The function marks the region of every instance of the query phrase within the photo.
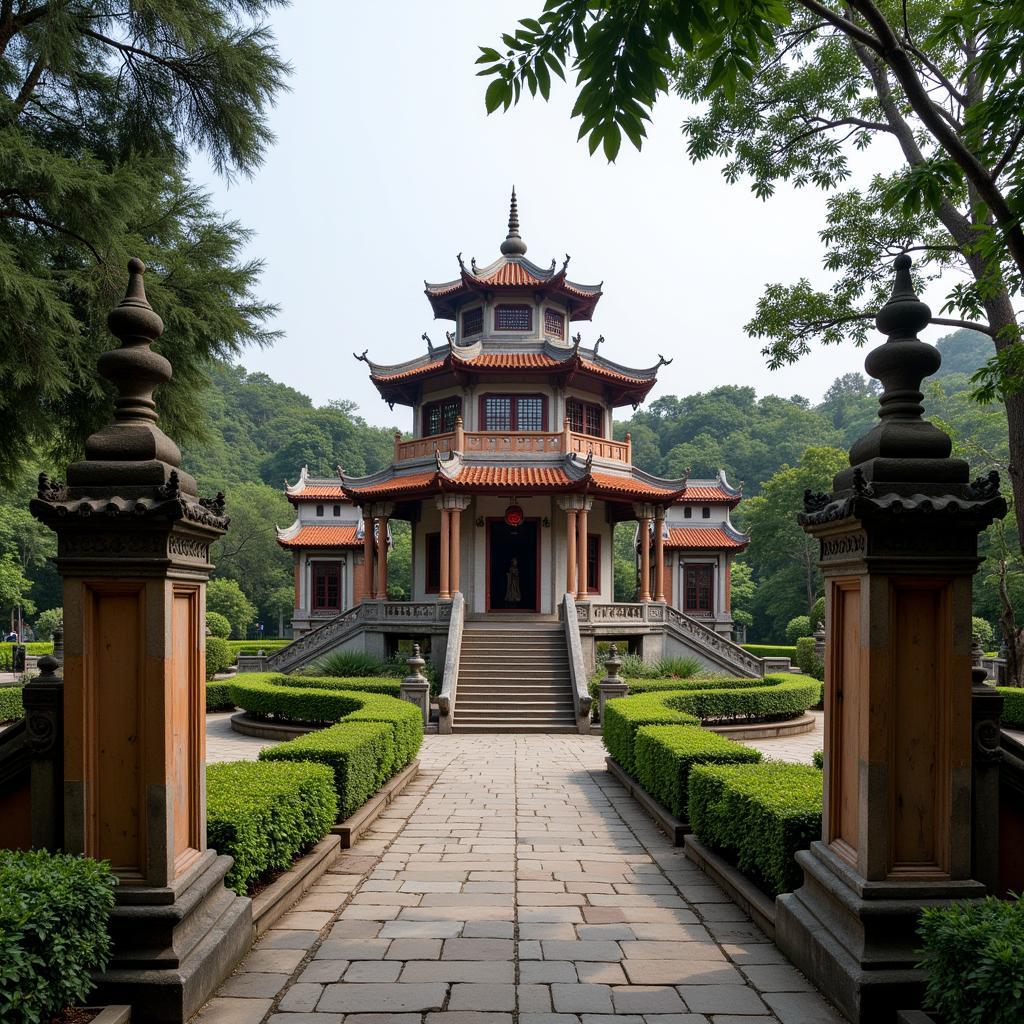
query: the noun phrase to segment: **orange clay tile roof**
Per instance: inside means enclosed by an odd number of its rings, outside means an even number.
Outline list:
[[[435,470],[426,472],[396,476],[371,485],[352,487],[353,491],[361,496],[370,495],[377,493],[402,492],[410,490],[429,489],[434,483],[437,475]]]
[[[594,485],[603,490],[618,491],[633,494],[656,496],[663,497],[676,492],[666,488],[660,488],[643,481],[627,476],[620,476],[598,473],[591,474]]]
[[[669,536],[665,543],[666,547],[671,548],[704,549],[727,548],[732,549],[746,547],[745,543],[732,537],[722,528],[685,527],[681,528],[670,527]]]
[[[469,466],[462,469],[453,482],[460,486],[516,486],[520,485],[561,486],[569,485],[573,482],[563,470],[558,468]]]
[[[487,277],[478,278],[479,282],[494,285],[520,286],[541,285],[547,283],[547,278],[538,277],[533,274],[523,265],[513,262],[507,262]]]
[[[720,501],[739,502],[741,496],[737,494],[731,494],[717,487],[692,486],[687,488],[681,500],[689,502],[704,501],[713,502]]]
[[[301,527],[296,535],[289,539],[279,539],[278,543],[284,547],[357,547],[362,546],[362,540],[357,538],[357,527],[353,525],[339,526],[309,525]]]
[[[554,369],[569,363],[569,359],[559,360],[543,353],[521,352],[489,352],[468,360],[452,360],[452,367],[464,366],[487,369]],[[445,361],[439,360],[390,374],[372,375],[374,380],[381,382],[394,382],[437,371],[444,367]],[[647,378],[627,375],[607,368],[588,360],[580,360],[580,364],[585,370],[603,378],[625,383],[654,383]]]
[[[345,500],[340,484],[329,486],[308,486],[300,492],[286,495],[291,501],[322,500],[330,499],[339,500]]]

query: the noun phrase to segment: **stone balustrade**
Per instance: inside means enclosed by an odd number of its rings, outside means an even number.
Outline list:
[[[431,436],[395,441],[395,462],[401,462],[433,456],[435,452],[447,453],[456,450],[469,454],[578,454],[584,457],[592,452],[595,458],[631,464],[631,442],[598,437],[572,431],[543,432],[539,431],[465,431],[460,430]]]

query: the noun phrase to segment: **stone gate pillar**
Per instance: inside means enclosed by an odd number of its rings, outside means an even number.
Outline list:
[[[922,991],[915,930],[920,908],[985,893],[971,873],[971,585],[978,562],[977,534],[1006,511],[996,475],[970,483],[967,462],[952,458],[950,438],[923,418],[921,381],[941,365],[938,352],[915,336],[930,320],[930,309],[913,294],[908,255],[897,257],[894,290],[875,322],[888,341],[868,354],[865,369],[883,383],[878,423],[850,449],[850,467],[836,475],[832,495],[806,495],[801,525],[820,541],[820,563],[825,577],[827,622],[823,839],[797,857],[805,873],[802,888],[777,900],[776,940],[793,961],[854,1021],[877,1024],[895,1020],[895,1010],[919,1007]]]
[[[205,586],[210,573],[209,548],[227,527],[223,498],[199,499],[195,479],[179,469],[180,451],[158,426],[152,391],[172,376],[169,361],[149,348],[164,326],[145,298],[142,261],[131,260],[126,298],[109,314],[109,327],[122,346],[99,357],[99,371],[119,390],[113,422],[85,441],[85,460],[69,466],[66,486],[42,476],[30,511],[58,534],[57,568],[62,577],[65,636],[64,685],[64,850],[109,861],[119,880],[111,926],[114,950],[108,970],[98,978],[99,1000],[132,1004],[140,1020],[182,1022],[195,1012],[246,949],[251,939],[251,903],[223,887],[231,859],[207,848],[205,794]]]

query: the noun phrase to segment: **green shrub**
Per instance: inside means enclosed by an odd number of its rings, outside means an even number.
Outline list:
[[[37,616],[34,626],[35,633],[40,641],[52,642],[54,630],[63,623],[63,609],[59,607],[45,610]]]
[[[0,723],[21,719],[25,715],[22,701],[22,686],[1,686],[0,691]]]
[[[206,689],[206,709],[207,713],[233,710],[235,706],[230,694],[230,685],[226,682],[207,682]]]
[[[813,637],[805,637],[797,640],[794,662],[804,674],[819,680],[824,680],[824,665],[815,652],[815,641]]]
[[[698,764],[755,763],[761,761],[761,753],[697,726],[661,726],[650,725],[640,727],[636,732],[634,753],[637,779],[644,789],[677,817],[685,819],[687,812],[687,786],[691,769]]]
[[[785,637],[788,644],[796,644],[799,639],[811,636],[813,631],[813,627],[808,615],[799,615],[789,620],[785,628]]]
[[[699,690],[726,689],[731,690],[751,688],[764,685],[763,678],[753,678],[717,676],[705,676],[685,680],[673,679],[643,679],[630,683],[630,694],[671,691],[676,692],[687,692]]]
[[[997,687],[997,692],[1004,697],[1004,702],[1002,716],[1002,724],[1007,727],[1020,729],[1024,729],[1024,688],[1016,687]]]
[[[107,924],[114,901],[115,880],[106,863],[73,856],[39,851],[0,850],[0,1020],[7,1024],[38,1024],[72,1003],[83,1003],[93,986],[91,972],[104,970],[109,959],[110,945]]]
[[[822,750],[815,750],[812,755],[812,763],[815,768],[819,770],[823,770],[824,755]]]
[[[303,673],[315,676],[346,678],[385,676],[383,661],[369,654],[358,651],[337,651],[326,656],[308,667],[307,671]],[[404,666],[400,674],[404,674]]]
[[[921,966],[927,971],[926,1002],[929,1008],[939,1012],[948,1024],[1019,1024],[1024,1015],[1024,896],[1005,901],[991,896],[982,901],[959,902],[946,907],[929,907],[922,911],[918,929],[923,945]]]
[[[972,616],[972,642],[978,644],[983,650],[987,650],[993,645],[995,638],[995,631],[992,625],[986,619],[976,616]]]
[[[213,679],[214,675],[227,669],[233,662],[234,658],[226,640],[215,636],[207,636],[205,645],[206,655],[206,676],[207,680]]]
[[[822,793],[822,773],[812,766],[769,762],[757,765],[708,765],[694,767],[690,774],[688,808],[691,827],[701,841],[735,858],[738,869],[749,874],[774,895],[795,888],[801,882],[802,874],[794,855],[821,837]]]
[[[260,761],[281,761],[316,762],[330,768],[333,774],[340,818],[347,818],[381,787],[390,775],[396,759],[395,734],[387,723],[363,721],[355,723],[345,722],[263,750],[259,753]]]
[[[206,625],[209,635],[224,639],[229,638],[231,631],[231,624],[227,617],[215,611],[208,611],[206,615]]]
[[[308,761],[294,763],[259,761],[228,762],[207,767],[207,832],[209,845],[220,852],[231,855],[235,862],[224,882],[243,896],[251,886],[269,871],[288,869],[298,854],[307,850],[327,834],[338,815],[338,799],[331,769]]]
[[[697,675],[704,669],[703,663],[696,657],[675,655],[677,656],[667,656],[657,660],[654,666],[657,671],[658,676],[667,678],[688,679]]]
[[[53,653],[53,645],[52,641],[47,641],[43,642],[32,642],[24,644],[26,648],[26,654],[32,656],[40,656]],[[5,664],[9,664],[14,644],[11,642],[0,642],[0,658],[3,658]]]
[[[821,596],[814,602],[809,616],[809,620],[812,632],[817,629],[819,623],[824,624],[825,620],[825,597]]]
[[[237,639],[228,641],[236,661],[239,654],[256,655],[261,651],[268,655],[287,646],[293,641],[285,639],[267,639],[259,641]]]
[[[643,694],[609,701],[606,705],[602,733],[604,745],[616,762],[630,775],[635,776],[636,772],[634,753],[636,732],[642,725],[699,725],[699,720],[693,716],[665,706],[662,694]]]
[[[791,659],[791,661],[795,659],[796,649],[794,645],[774,645],[752,644],[745,644],[741,647],[748,652],[762,658],[779,658],[786,657]]]

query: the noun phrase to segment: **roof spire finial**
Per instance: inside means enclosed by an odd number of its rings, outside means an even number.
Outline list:
[[[510,256],[525,255],[527,248],[526,244],[521,237],[519,231],[519,222],[516,192],[513,185],[511,197],[508,225],[508,235],[501,245],[500,250],[503,255]]]

